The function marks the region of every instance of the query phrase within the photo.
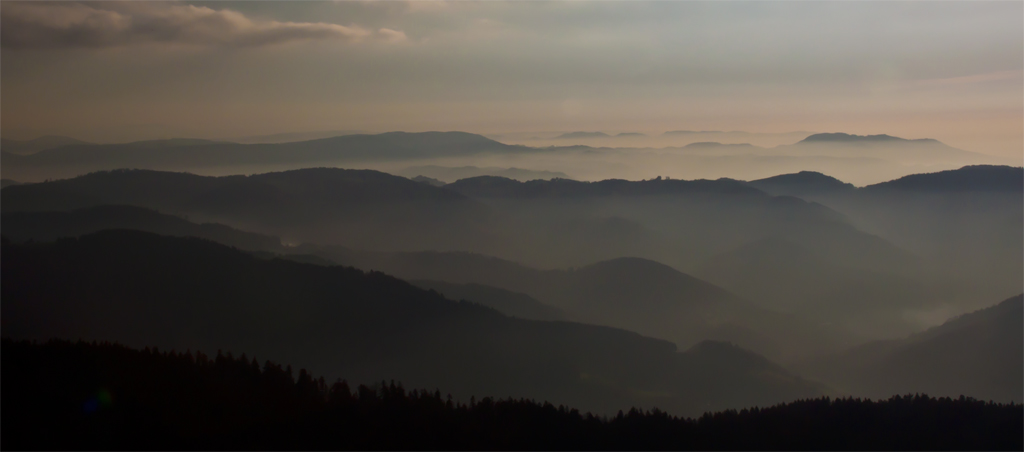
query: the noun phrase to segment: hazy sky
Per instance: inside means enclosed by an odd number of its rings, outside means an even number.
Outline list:
[[[103,142],[182,136],[212,138],[324,130],[461,130],[483,133],[574,130],[662,132],[668,130],[828,131],[935,138],[974,152],[1020,156],[1024,143],[1024,2],[389,2],[25,3],[5,1],[0,6],[0,122],[4,137],[22,139],[44,134],[61,134]]]

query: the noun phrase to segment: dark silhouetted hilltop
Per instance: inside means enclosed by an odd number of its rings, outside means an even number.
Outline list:
[[[866,136],[841,133],[825,133],[812,135],[794,144],[776,146],[770,150],[771,154],[795,157],[813,157],[837,159],[847,159],[850,165],[874,164],[898,164],[928,168],[961,166],[965,165],[1002,163],[1010,160],[955,148],[933,139],[907,139],[883,134]],[[826,172],[846,171],[839,167]]]
[[[1024,193],[1024,168],[1008,166],[984,165],[964,166],[959,169],[923,174],[916,174],[907,176],[891,181],[864,187],[864,191],[871,193],[892,192],[969,192],[973,191],[994,192]]]
[[[799,143],[831,142],[844,143],[872,143],[902,141],[936,141],[931,139],[909,140],[884,134],[872,135],[860,135],[841,133],[819,133],[808,136]]]
[[[440,180],[421,175],[419,175],[412,178],[411,179],[416,182],[425,183],[432,186],[439,187],[446,185],[446,183]]]
[[[752,181],[748,184],[773,195],[798,196],[812,194],[818,194],[849,191],[855,189],[853,185],[818,172],[808,171],[802,171],[798,173],[780,175]]]

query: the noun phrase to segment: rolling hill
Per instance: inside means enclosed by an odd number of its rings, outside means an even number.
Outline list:
[[[570,320],[627,329],[654,337],[671,340],[684,349],[706,339],[729,341],[775,359],[790,360],[827,350],[837,350],[853,338],[837,327],[821,328],[792,316],[764,309],[721,288],[656,262],[637,258],[621,258],[572,269],[540,270],[497,258],[470,253],[438,252],[373,253],[342,248],[309,245],[296,248],[298,252],[317,254],[340,264],[382,271],[411,281],[428,280],[459,284],[478,284],[528,295],[542,303],[562,310]],[[493,307],[497,303],[485,301],[486,293],[480,293],[475,300]]]
[[[987,192],[1024,193],[1024,168],[1008,166],[986,165],[963,166],[959,169],[923,174],[910,175],[894,180],[864,187],[865,192],[874,194],[887,192],[894,193],[906,193],[910,192],[925,193]]]
[[[480,224],[487,221],[489,210],[481,204],[449,190],[370,170],[345,170],[327,167],[247,176],[206,177],[189,174],[138,170],[123,170],[94,173],[72,179],[5,188],[0,195],[2,212],[67,210],[114,204],[139,206],[206,221],[221,223],[246,230],[278,236],[290,241],[304,242],[361,244],[368,248],[397,249],[419,248],[428,242],[437,246],[456,244],[479,236]]]
[[[1024,316],[1024,296],[1018,295],[993,306],[954,318],[941,325],[903,339],[869,343],[847,351],[807,362],[800,366],[805,373],[827,382],[844,393],[858,396],[877,397],[885,393],[901,393],[916,392],[939,396],[952,396],[967,395],[984,400],[1020,403],[1024,398],[1024,388],[1020,385],[1024,377],[1024,328],[1021,321]]]
[[[115,340],[130,346],[209,350],[244,350],[264,359],[285,360],[316,373],[344,376],[354,383],[396,379],[411,387],[452,388],[454,396],[465,398],[472,394],[501,394],[572,404],[582,409],[608,413],[627,406],[655,406],[681,414],[698,414],[709,409],[767,404],[817,395],[821,390],[757,356],[722,346],[705,345],[680,353],[670,343],[611,328],[561,322],[540,322],[508,318],[489,308],[470,303],[457,303],[384,274],[341,267],[258,259],[240,251],[200,239],[167,237],[134,231],[106,231],[72,239],[24,245],[4,242],[2,252],[3,335],[17,339],[79,338],[87,340]]]
[[[964,293],[974,303],[986,298],[1003,298],[1018,292],[1024,283],[1024,169],[1018,166],[968,166],[954,170],[912,175],[845,193],[828,193],[808,197],[845,214],[860,229],[883,238],[925,259],[947,281],[959,280],[965,284]]]
[[[849,191],[855,189],[853,185],[817,172],[807,171],[802,171],[798,173],[781,175],[747,182],[752,186],[773,195],[793,196],[800,197],[810,194],[818,194]]]

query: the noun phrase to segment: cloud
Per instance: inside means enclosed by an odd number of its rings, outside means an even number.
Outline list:
[[[960,85],[980,83],[997,81],[1014,80],[1019,81],[1024,73],[1024,71],[1016,70],[1001,71],[957,77],[922,80],[918,82],[920,85],[931,86],[941,86]]]
[[[404,32],[390,29],[386,28],[382,28],[378,30],[378,34],[385,40],[391,42],[396,42],[405,41],[407,38]]]
[[[405,39],[404,32],[383,28],[375,32],[360,27],[317,22],[283,22],[271,20],[254,20],[237,11],[181,4],[131,2],[107,4],[4,2],[0,8],[0,44],[7,49],[25,48],[112,47],[156,42],[194,45],[250,47],[273,45],[297,41],[326,40],[353,42],[365,40],[400,41]]]

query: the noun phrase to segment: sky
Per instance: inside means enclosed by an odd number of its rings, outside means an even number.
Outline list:
[[[538,131],[588,131],[661,133],[670,130],[812,131],[894,135],[909,138],[935,138],[965,150],[1018,157],[1024,148],[1024,2],[398,2],[21,2],[3,1],[0,8],[0,132],[5,138],[26,139],[54,133],[101,143],[179,137],[222,139],[278,133],[342,130],[363,132],[453,130],[490,134]]]

